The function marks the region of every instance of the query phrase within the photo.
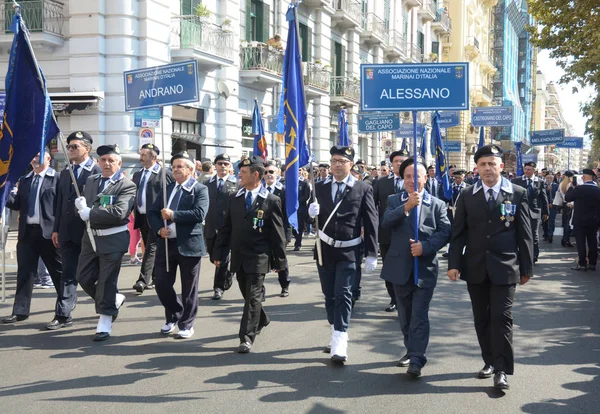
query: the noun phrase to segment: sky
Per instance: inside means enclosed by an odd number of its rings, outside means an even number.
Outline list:
[[[538,55],[538,67],[544,75],[547,82],[554,81],[558,88],[561,104],[566,121],[574,127],[575,136],[584,136],[585,126],[586,120],[580,111],[581,104],[589,100],[593,92],[593,88],[587,87],[576,94],[573,94],[572,87],[577,84],[559,84],[558,81],[565,72],[559,67],[558,67],[553,59],[549,57],[549,52],[542,49]]]

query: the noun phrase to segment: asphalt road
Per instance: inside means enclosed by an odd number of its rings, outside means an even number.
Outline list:
[[[213,266],[203,258],[200,285],[200,308],[192,340],[166,338],[157,333],[164,322],[163,310],[153,290],[138,297],[131,288],[137,277],[138,267],[124,265],[119,284],[127,299],[109,341],[102,343],[91,342],[97,320],[92,301],[81,290],[73,327],[53,332],[43,330],[43,325],[51,319],[55,293],[51,290],[35,290],[30,320],[12,326],[0,325],[0,413],[86,412],[91,413],[122,412],[130,413],[197,412],[233,413],[246,412],[277,413],[415,413],[600,413],[600,273],[579,273],[569,270],[576,252],[545,243],[535,278],[518,290],[514,310],[515,376],[509,377],[510,389],[505,394],[492,389],[492,380],[476,380],[476,372],[482,367],[465,283],[451,283],[445,276],[445,259],[431,306],[432,331],[427,364],[420,379],[410,381],[403,368],[395,368],[395,362],[404,352],[396,316],[383,311],[389,300],[378,273],[363,276],[363,296],[355,308],[350,328],[349,363],[343,368],[333,367],[321,348],[328,342],[329,331],[314,261],[308,247],[297,253],[289,252],[292,288],[289,298],[280,298],[276,274],[267,275],[267,300],[264,305],[273,322],[260,335],[251,354],[234,354],[243,303],[236,283],[221,301],[210,301]],[[8,259],[8,301],[0,304],[0,315],[10,315],[15,282],[15,260]]]

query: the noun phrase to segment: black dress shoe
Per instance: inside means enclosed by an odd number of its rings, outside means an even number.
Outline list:
[[[443,252],[442,257],[446,258],[450,255],[448,253],[444,253]]]
[[[406,355],[405,355],[399,359],[396,365],[399,367],[406,367],[410,365],[410,359],[407,353]]]
[[[297,247],[294,247],[293,251],[296,251],[294,252],[299,251],[300,251],[300,246],[295,246]]]
[[[244,342],[240,344],[237,349],[237,353],[248,353],[250,352],[252,348],[252,344],[248,342]]]
[[[258,326],[256,334],[260,334],[263,328],[267,327],[270,323],[270,320],[267,321],[263,324]]]
[[[569,268],[572,270],[579,271],[587,271],[587,266],[582,266],[578,264],[577,266]]]
[[[334,363],[342,364],[346,363],[348,359],[347,356],[339,355],[336,354],[332,356],[331,359]]]
[[[219,290],[215,290],[213,296],[210,298],[213,300],[221,300],[223,295],[223,292],[220,291],[220,288]]]
[[[409,364],[407,371],[407,374],[414,378],[417,378],[421,376],[421,367],[415,364]]]
[[[323,353],[325,353],[330,354],[331,352],[331,347],[332,346],[328,345],[323,349]]]
[[[45,329],[50,330],[55,330],[66,327],[72,326],[73,323],[72,318],[55,317],[52,321],[45,325]]]
[[[265,302],[266,300],[266,289],[263,285],[262,289],[262,293],[261,302]]]
[[[282,288],[280,295],[280,297],[288,297],[289,295],[289,289],[287,288]]]
[[[142,294],[146,288],[146,284],[142,281],[140,280],[138,280],[133,287],[133,288],[137,293]]]
[[[551,243],[553,243],[553,237],[552,236],[548,238],[548,242]]]
[[[494,371],[494,370],[493,366],[489,364],[485,364],[485,365],[478,373],[478,378],[482,379],[489,378],[493,375]]]
[[[96,332],[96,333],[93,338],[93,341],[98,341],[96,342],[104,341],[108,339],[109,339],[110,335],[108,332]]]
[[[392,312],[396,311],[397,307],[395,303],[390,303],[385,309],[386,312]]]
[[[570,241],[566,241],[568,242],[565,242],[565,247],[574,247],[574,246]]]
[[[26,320],[30,317],[29,316],[23,315],[14,315],[14,314],[10,316],[3,319],[2,321],[4,324],[8,324],[22,321]]]
[[[596,271],[596,265],[588,265],[587,268],[587,270],[594,271]]]
[[[494,373],[494,388],[502,390],[506,389],[510,389],[507,381],[507,377],[505,373],[501,371]]]

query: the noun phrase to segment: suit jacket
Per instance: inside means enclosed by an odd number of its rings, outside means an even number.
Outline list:
[[[230,272],[236,272],[242,269],[247,273],[256,273],[261,274],[268,273],[270,269],[282,270],[287,266],[281,200],[269,192],[262,186],[248,213],[245,209],[245,199],[246,191],[243,187],[235,194],[231,195],[225,216],[224,224],[217,234],[216,246],[213,252],[212,261],[217,260],[223,261],[231,251]]]
[[[444,200],[442,186],[440,182],[434,176],[433,181],[433,186],[432,185],[430,181],[431,180],[428,176],[425,186],[425,190],[431,195],[439,199]],[[432,187],[434,187],[435,187],[435,192],[434,192]]]
[[[39,181],[40,190],[37,200],[39,207],[40,225],[42,229],[42,234],[45,239],[51,239],[55,221],[54,214],[55,199],[57,190],[58,180],[58,175],[52,168],[48,168],[43,179]],[[13,191],[9,194],[6,205],[9,209],[19,211],[20,215],[18,235],[18,240],[23,240],[26,233],[27,216],[29,205],[29,197],[34,175],[33,170],[20,180],[19,186],[16,195]]]
[[[81,244],[83,234],[85,230],[85,223],[80,218],[75,207],[74,202],[77,197],[76,193],[69,170],[69,166],[62,170],[59,177],[57,190],[54,217],[55,215],[54,227],[53,232],[58,232],[58,236],[59,242],[69,242]],[[76,180],[77,185],[81,194],[83,195],[86,181],[90,175],[98,174],[102,171],[92,158],[89,158],[82,168]]]
[[[385,177],[382,177],[377,180],[373,188],[373,195],[375,204],[378,209],[379,224],[378,231],[378,241],[382,244],[391,244],[391,229],[382,225],[382,220],[387,207],[388,197],[396,193],[395,182],[395,176],[393,173]]]
[[[289,220],[286,211],[286,207],[285,186],[280,182],[276,182],[273,189],[272,194],[280,198],[282,207],[283,223],[286,242],[290,242],[292,238],[292,229],[289,223]]]
[[[102,174],[97,174],[89,176],[86,182],[84,193],[87,202],[87,206],[91,208],[89,221],[92,229],[107,229],[122,226],[128,224],[135,200],[136,190],[136,186],[131,180],[124,176],[122,172],[118,171],[111,179],[107,181],[102,192],[98,195],[98,190]],[[128,250],[129,240],[129,231],[124,231],[112,235],[104,236],[95,236],[95,240],[98,254],[104,254],[120,252],[124,252]],[[112,196],[111,204],[105,207],[100,204],[102,195]],[[84,232],[83,239],[88,238],[88,233]]]
[[[206,249],[203,234],[203,222],[209,209],[209,196],[207,187],[191,177],[182,185],[182,191],[177,207],[172,216],[172,221],[175,225],[176,231],[176,240],[179,254],[188,257],[200,257],[206,254]],[[148,215],[148,220],[153,232],[157,234],[160,229],[164,227],[164,222],[161,215],[161,211],[164,207],[164,201],[162,197],[158,197],[151,208]],[[177,183],[172,181],[167,187],[167,199],[168,201]],[[159,241],[157,245],[159,254],[164,254],[165,245],[164,241]]]
[[[553,181],[550,185],[546,184],[545,185],[547,195],[548,199],[548,204],[550,205],[552,204],[558,190],[559,186],[559,184]],[[550,189],[547,188],[550,187]]]
[[[233,175],[229,175],[228,179],[224,181],[220,192],[218,189],[218,179],[217,175],[213,175],[206,185],[208,191],[210,203],[207,216],[205,222],[204,233],[206,238],[212,238],[216,237],[217,231],[224,225],[225,214],[229,202],[230,196],[238,191],[237,179]]]
[[[415,237],[414,217],[417,207],[413,208],[409,216],[406,215],[404,206],[408,199],[408,193],[404,191],[389,197],[387,208],[382,221],[383,226],[392,229],[392,242],[382,269],[381,278],[394,284],[403,285],[407,283],[412,276],[414,265],[414,258],[411,253],[411,244],[409,240]],[[418,286],[424,288],[432,288],[436,286],[438,274],[438,265],[437,252],[449,241],[451,234],[451,225],[446,212],[446,207],[444,202],[432,196],[425,190],[419,214],[419,239],[423,247],[423,255],[419,257]]]
[[[311,189],[309,183],[305,178],[301,178],[298,183],[298,198],[299,204],[298,211],[305,214],[308,209],[308,201],[311,196]]]
[[[600,188],[594,183],[587,183],[569,188],[565,196],[565,202],[575,202],[573,214],[573,225],[579,227],[598,227],[600,224]]]
[[[338,241],[346,241],[361,237],[361,232],[364,227],[363,243],[366,256],[377,257],[378,251],[377,240],[379,219],[373,196],[373,186],[357,180],[350,175],[344,189],[340,206],[325,228],[320,228],[326,235]],[[323,262],[324,267],[332,268],[339,261],[349,261],[356,262],[360,255],[360,245],[342,248],[335,248],[321,241]],[[332,185],[334,181],[331,176],[326,180],[315,185],[316,196],[320,205],[319,224],[323,227],[334,208],[332,193]]]
[[[545,181],[540,180],[537,176],[533,176],[532,186],[528,190],[527,179],[524,175],[515,179],[513,183],[520,186],[526,190],[532,219],[540,219],[544,215],[548,215],[548,207],[549,203],[545,189]]]
[[[153,205],[156,199],[162,197],[162,172],[160,164],[156,163],[150,170],[151,174],[147,177],[146,190],[146,216]],[[142,219],[144,219],[143,215],[138,211],[137,202],[134,202],[134,229],[142,228]],[[144,170],[143,168],[133,174],[132,180],[135,184],[137,188],[136,193],[136,201],[137,199],[137,191],[142,191],[139,187],[142,174]],[[166,177],[166,184],[173,182],[172,172],[167,169],[165,173]]]
[[[458,201],[454,219],[448,259],[448,269],[459,269],[462,279],[470,283],[483,283],[487,274],[493,284],[502,285],[519,283],[520,276],[533,276],[533,240],[530,213],[526,190],[514,184],[502,177],[501,188],[493,208],[488,207],[481,181],[463,190]],[[503,214],[501,205],[517,207],[513,219]]]

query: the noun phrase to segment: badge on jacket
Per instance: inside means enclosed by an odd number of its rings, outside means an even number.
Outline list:
[[[516,205],[514,205],[509,201],[508,200],[501,204],[501,214],[500,219],[505,222],[505,226],[508,227],[510,226],[510,223],[514,221],[514,217],[516,213]]]
[[[263,210],[259,210],[258,209],[256,218],[253,219],[253,229],[257,229],[258,227],[259,232],[262,233],[262,227],[264,226],[264,222],[263,218],[264,216],[264,212]]]
[[[100,205],[105,208],[107,208],[112,207],[114,200],[114,196],[112,195],[102,195],[100,198]]]

